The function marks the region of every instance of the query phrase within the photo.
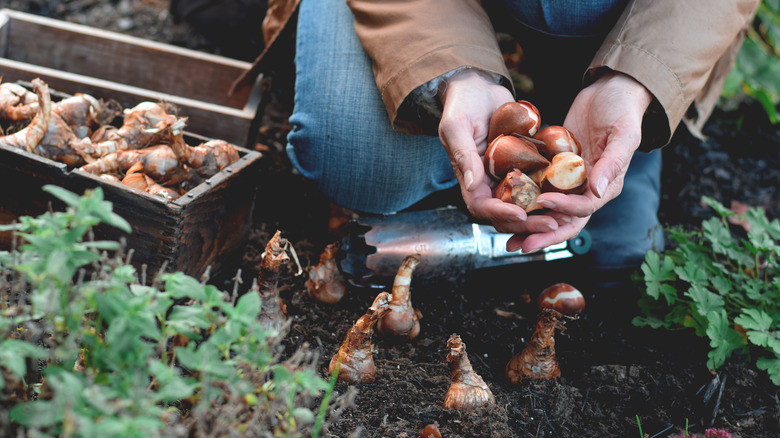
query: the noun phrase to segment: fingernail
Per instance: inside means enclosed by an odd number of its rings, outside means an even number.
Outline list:
[[[552,209],[556,208],[557,205],[554,203],[550,201],[546,200],[539,200],[536,202],[540,205],[545,208]]]
[[[540,232],[549,231],[554,231],[558,229],[558,227],[557,223],[553,222],[554,223],[546,223],[542,225],[536,226],[536,230]]]
[[[571,223],[572,222],[572,218],[568,216],[561,216],[560,218],[563,222],[567,223]]]
[[[526,217],[518,215],[514,215],[516,216],[511,216],[507,219],[510,221],[517,221],[524,222],[528,219]]]
[[[540,247],[536,247],[538,248],[534,248],[527,250],[523,251],[524,254],[529,254],[537,252],[542,248]]]
[[[522,244],[523,243],[519,243],[509,240],[508,240],[506,244],[506,248],[507,252],[513,252],[517,251],[521,248]]]
[[[597,187],[597,194],[599,198],[603,197],[609,182],[608,181],[606,177],[602,177],[598,180]]]
[[[474,181],[473,173],[471,170],[467,170],[464,174],[464,182],[467,190],[471,190],[471,187]]]

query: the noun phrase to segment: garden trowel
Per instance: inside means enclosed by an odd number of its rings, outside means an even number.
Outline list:
[[[465,213],[453,206],[431,210],[406,212],[385,216],[369,217],[351,220],[347,234],[342,243],[339,258],[340,268],[346,279],[353,285],[381,288],[391,284],[404,257],[417,253],[421,255],[421,261],[414,273],[415,279],[424,281],[441,280],[456,282],[472,270],[513,264],[557,260],[584,255],[590,250],[591,236],[584,230],[574,239],[528,254],[506,251],[506,242],[513,234],[497,232],[492,225],[473,223]]]

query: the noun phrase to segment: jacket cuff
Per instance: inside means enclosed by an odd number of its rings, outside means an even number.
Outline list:
[[[400,113],[408,114],[408,119],[417,123],[425,134],[434,135],[429,133],[438,131],[438,124],[441,118],[443,109],[442,103],[439,97],[440,90],[447,85],[448,80],[459,72],[469,69],[475,69],[470,66],[463,66],[442,75],[414,89],[404,101],[401,105]],[[484,76],[486,81],[491,81],[496,84],[507,86],[507,79],[496,73],[479,70]]]
[[[421,87],[430,87],[430,82],[463,68],[476,68],[500,79],[500,84],[513,91],[512,84],[501,54],[482,47],[461,44],[441,47],[430,52],[416,60],[404,69],[398,72],[380,87],[381,96],[394,129],[400,132],[411,134],[437,135],[439,116],[429,113],[428,107],[424,108],[418,104],[416,91]],[[440,108],[440,103],[434,103],[433,108]]]

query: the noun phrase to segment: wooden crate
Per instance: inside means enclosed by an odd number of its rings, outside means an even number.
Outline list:
[[[188,131],[211,138],[218,138],[253,150],[257,132],[257,119],[261,95],[260,80],[229,95],[233,81],[244,71],[251,67],[249,63],[71,23],[37,16],[7,9],[0,9],[0,74],[5,82],[28,81],[35,77],[41,78],[53,89],[66,93],[86,93],[105,99],[114,99],[127,109],[142,101],[168,101],[181,109],[179,115],[189,117]]]
[[[225,169],[189,191],[177,200],[169,201],[77,169],[70,169],[64,164],[21,150],[0,145],[0,186],[5,187],[0,192],[0,225],[14,222],[21,216],[36,216],[52,208],[62,208],[57,200],[41,189],[45,184],[54,184],[80,194],[87,189],[102,187],[106,200],[113,202],[113,210],[132,225],[132,233],[128,234],[112,227],[102,226],[96,228],[96,238],[113,240],[126,239],[128,249],[135,251],[132,260],[138,269],[145,264],[151,276],[167,263],[167,272],[180,271],[199,277],[210,265],[214,274],[237,260],[246,241],[252,221],[259,167],[260,153],[238,147],[240,159]],[[8,232],[0,232],[0,249],[10,249],[12,235]]]
[[[128,249],[134,249],[133,262],[138,268],[145,264],[150,275],[155,273],[167,262],[167,272],[180,271],[199,277],[209,265],[215,273],[230,265],[243,249],[251,225],[258,174],[260,153],[239,148],[239,160],[176,200],[169,201],[77,169],[70,169],[64,164],[21,150],[0,145],[0,185],[5,188],[0,193],[0,225],[14,222],[21,216],[36,216],[52,208],[61,208],[54,197],[42,191],[43,185],[54,184],[80,194],[87,189],[102,187],[106,200],[112,201],[114,210],[132,225],[132,233],[128,234],[112,227],[101,226],[96,229],[96,238],[118,240],[123,237],[128,241]],[[3,231],[0,235],[0,249],[10,249],[12,233]]]

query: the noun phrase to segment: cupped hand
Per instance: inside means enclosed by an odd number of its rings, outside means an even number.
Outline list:
[[[529,234],[516,233],[507,244],[509,250],[522,248],[525,253],[574,238],[585,226],[591,215],[620,194],[622,190],[624,178],[633,154],[641,142],[641,129],[643,116],[653,97],[645,87],[629,76],[618,72],[609,72],[581,91],[575,99],[564,122],[564,126],[572,132],[582,145],[582,155],[589,169],[587,190],[581,195],[566,195],[558,193],[544,193],[537,198],[537,202],[548,208],[551,216],[563,219],[559,227],[553,231]]]
[[[495,110],[503,104],[515,100],[509,90],[484,73],[473,69],[466,69],[453,75],[439,94],[443,104],[442,116],[439,126],[439,136],[450,158],[455,175],[460,184],[462,196],[469,211],[475,218],[490,221],[498,231],[503,232],[524,234],[557,230],[560,214],[528,216],[523,209],[513,204],[504,202],[493,197],[492,189],[495,183],[484,170],[483,157],[487,148],[487,138],[490,118]]]

